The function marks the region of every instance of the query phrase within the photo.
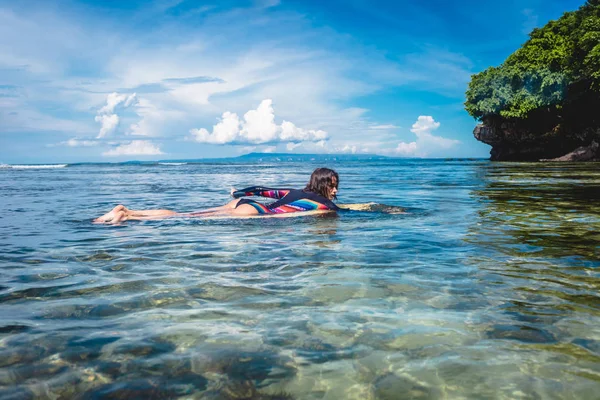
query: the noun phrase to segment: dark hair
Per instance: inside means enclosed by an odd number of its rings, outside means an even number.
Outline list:
[[[324,197],[328,198],[329,193],[331,188],[336,187],[337,189],[339,182],[339,177],[338,173],[331,169],[327,168],[316,168],[313,172],[307,185],[304,190],[310,192],[318,194]]]

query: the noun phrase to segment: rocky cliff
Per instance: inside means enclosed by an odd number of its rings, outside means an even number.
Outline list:
[[[491,159],[503,161],[534,161],[538,160],[575,161],[599,160],[600,156],[597,145],[600,141],[600,0],[587,0],[578,10],[566,12],[559,18],[531,31],[528,40],[518,49],[508,56],[502,64],[490,67],[472,76],[466,94],[465,110],[473,117],[483,123],[474,130],[475,138],[492,146]]]
[[[504,121],[496,123],[483,123],[476,126],[473,133],[476,139],[492,146],[490,154],[492,161],[600,161],[600,153],[598,143],[600,143],[600,129],[590,127],[573,132],[558,125],[548,131],[541,133],[519,122]]]

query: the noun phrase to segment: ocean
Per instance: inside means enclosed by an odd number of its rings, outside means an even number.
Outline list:
[[[0,177],[0,398],[30,399],[89,398],[316,399],[593,399],[600,389],[600,173],[596,164],[494,163],[483,160],[385,160],[273,161],[125,164],[67,164],[44,166],[2,166]],[[407,214],[349,211],[335,215],[286,218],[227,219],[175,218],[153,221],[131,221],[116,226],[91,224],[91,220],[121,203],[132,209],[159,208],[194,211],[227,203],[231,186],[303,187],[314,167],[332,167],[340,173],[339,203],[376,203],[405,207]]]

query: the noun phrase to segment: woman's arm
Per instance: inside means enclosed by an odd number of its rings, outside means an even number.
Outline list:
[[[277,189],[255,186],[239,190],[232,190],[231,194],[234,198],[238,198],[248,196],[258,196],[276,199],[281,199],[289,193],[290,189]]]

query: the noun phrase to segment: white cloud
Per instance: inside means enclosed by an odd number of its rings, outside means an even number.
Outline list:
[[[277,149],[276,146],[267,146],[262,149],[262,152],[267,153],[274,153],[276,150]]]
[[[411,132],[415,133],[418,136],[423,133],[428,133],[439,128],[440,123],[435,121],[432,116],[419,116],[416,122],[411,126]]]
[[[389,124],[386,124],[382,125],[373,125],[368,127],[369,130],[386,130],[397,129],[401,127],[395,125]]]
[[[157,10],[144,17],[133,11],[126,19],[155,23],[157,28],[141,37],[116,27],[123,21],[96,15],[84,6],[73,13],[63,13],[41,3],[34,12],[16,4],[0,8],[0,66],[6,67],[4,78],[10,83],[25,88],[29,98],[19,107],[5,108],[0,116],[0,130],[64,131],[81,138],[85,136],[123,140],[122,134],[160,137],[165,140],[173,140],[193,127],[208,127],[195,130],[201,142],[218,144],[263,143],[299,143],[306,139],[306,150],[316,148],[328,151],[350,144],[360,150],[367,134],[371,150],[378,152],[389,142],[395,128],[384,123],[397,120],[386,117],[381,124],[368,118],[368,110],[352,108],[360,96],[373,95],[382,88],[408,86],[462,97],[472,69],[469,59],[449,52],[425,46],[416,54],[400,53],[391,60],[386,50],[365,47],[360,41],[325,27],[315,26],[308,16],[278,7],[269,10],[221,7],[203,15],[203,24],[197,25],[186,14],[175,20],[161,16]],[[269,105],[244,129],[244,111],[254,108],[262,99],[274,99],[278,118],[268,119]],[[223,110],[237,111],[239,126],[223,126],[224,131],[217,135],[210,127]],[[90,67],[84,77],[72,75],[72,68],[83,58]],[[133,121],[130,114],[119,111],[128,106],[141,117]],[[209,156],[208,148],[190,149],[196,155]],[[99,109],[94,122],[86,112]],[[273,135],[273,124],[279,128],[271,142],[264,140]],[[134,107],[133,91],[142,97]],[[66,110],[59,115],[49,118],[55,109]],[[190,77],[213,77],[204,82]],[[326,142],[321,142],[319,131],[325,134]],[[145,14],[150,6],[137,11]],[[30,118],[34,110],[38,119]],[[223,153],[237,150],[224,148]],[[154,92],[143,91],[151,86]]]
[[[395,152],[401,155],[413,155],[416,153],[417,149],[417,144],[416,142],[404,143],[406,142],[400,142],[395,150]]]
[[[439,136],[434,136],[431,132],[439,128],[441,124],[435,121],[432,116],[419,116],[416,122],[412,125],[411,130],[417,137],[417,140],[409,143],[404,142],[400,142],[394,150],[395,153],[406,156],[413,156],[424,157],[434,152],[442,150],[447,150],[460,143],[460,141]]]
[[[297,127],[291,122],[284,120],[281,125],[281,130],[280,139],[283,141],[294,141],[298,142],[305,141],[318,141],[327,139],[327,132],[320,130],[307,130]]]
[[[63,144],[70,147],[91,147],[96,146],[100,143],[98,141],[88,140],[83,140],[75,138],[72,138],[67,141],[62,143]]]
[[[101,127],[99,133],[96,138],[100,139],[106,136],[114,131],[118,125],[119,121],[118,115],[114,114],[108,115],[97,115],[94,120],[101,123]]]
[[[461,142],[456,140],[444,138],[439,136],[435,136],[431,134],[431,131],[438,129],[441,123],[435,121],[432,116],[419,116],[416,122],[412,126],[411,131],[416,135],[418,139],[417,141],[420,147],[439,147],[444,149],[448,149]]]
[[[303,144],[299,143],[289,142],[288,144],[287,142],[286,148],[288,151],[292,151],[298,147],[299,147]]]
[[[349,146],[351,145],[345,145],[341,150],[341,152],[346,153],[350,153],[355,154],[357,151],[357,146],[355,145]]]
[[[277,137],[278,133],[278,127],[274,121],[274,112],[271,99],[267,99],[262,101],[256,110],[249,110],[244,116],[244,123],[240,132],[240,137],[244,142],[253,143],[265,143],[274,141]]]
[[[143,140],[134,140],[129,143],[120,145],[113,149],[106,152],[102,153],[103,156],[115,156],[134,155],[138,156],[149,155],[157,155],[164,154],[160,149],[160,148],[149,141]]]
[[[240,122],[237,114],[229,112],[224,112],[219,123],[213,126],[213,130],[212,134],[203,128],[189,130],[195,140],[200,143],[221,144],[230,143],[236,141],[239,136],[240,130]]]
[[[100,109],[98,113],[101,114],[112,114],[117,106],[122,103],[124,103],[124,107],[128,107],[135,101],[136,97],[135,93],[129,95],[121,94],[116,92],[112,92],[107,97],[107,104]]]
[[[288,142],[301,142],[305,141],[316,142],[327,140],[328,136],[324,130],[308,130],[296,127],[294,123],[284,120],[280,126],[275,123],[275,117],[271,99],[265,99],[260,104],[257,109],[246,112],[241,122],[236,113],[224,112],[218,124],[214,125],[212,133],[204,128],[190,130],[193,139],[199,143],[222,144],[257,144],[287,141]]]
[[[166,123],[170,120],[184,120],[187,114],[181,111],[166,109],[157,106],[147,98],[138,98],[135,104],[135,111],[141,119],[136,123],[130,125],[129,134],[137,136],[156,136],[164,132]]]
[[[121,104],[123,104],[123,108],[126,108],[133,104],[137,99],[135,93],[129,94],[121,94],[114,92],[107,95],[106,105],[101,108],[94,120],[101,123],[101,127],[99,133],[96,138],[99,139],[104,137],[114,132],[119,123],[119,117],[115,112],[115,108]]]
[[[54,147],[64,146],[71,147],[93,147],[99,145],[101,142],[93,140],[88,140],[76,138],[71,138],[69,140],[53,144],[47,144],[46,146],[51,148]]]

